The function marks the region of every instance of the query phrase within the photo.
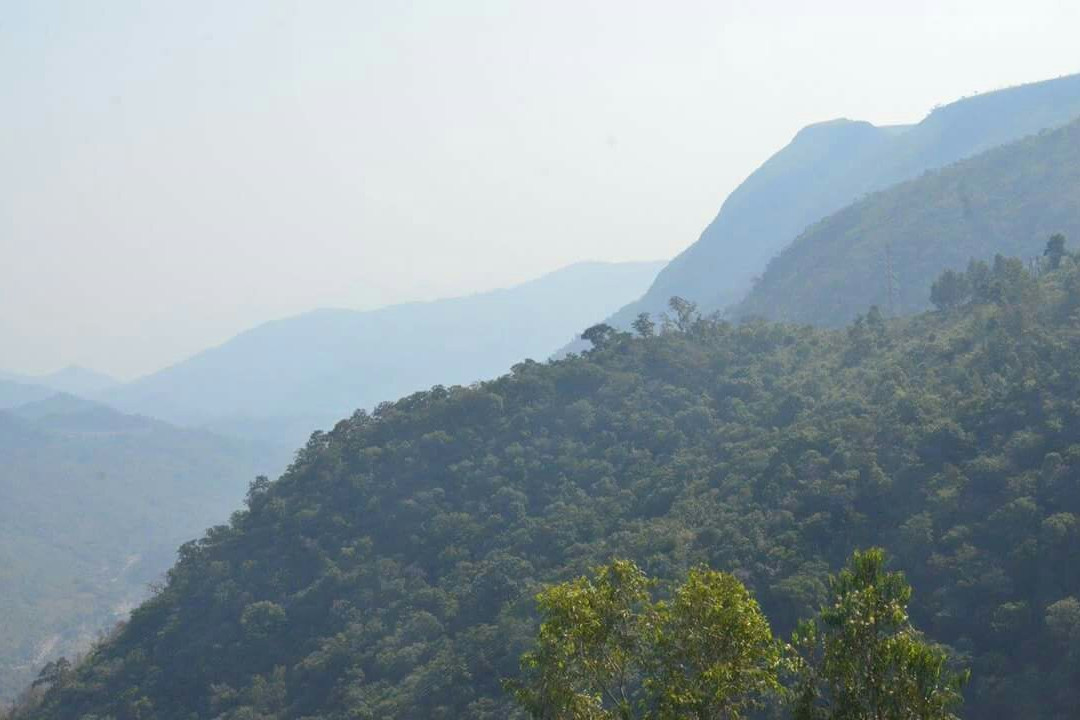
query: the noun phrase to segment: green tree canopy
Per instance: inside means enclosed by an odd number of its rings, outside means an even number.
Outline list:
[[[911,625],[907,610],[913,591],[901,573],[885,571],[886,555],[876,548],[861,552],[856,551],[845,569],[830,580],[832,603],[823,608],[816,620],[801,623],[792,639],[799,656],[799,685],[795,694],[794,713],[796,720],[953,720],[953,711],[962,703],[961,689],[967,676],[949,669],[947,652],[925,640]]]
[[[533,718],[579,720],[648,718],[654,720],[697,718],[701,720],[733,720],[777,691],[781,651],[758,604],[738,579],[731,575],[702,568],[691,570],[685,582],[676,588],[670,600],[652,600],[655,585],[633,562],[617,560],[595,569],[592,577],[582,577],[544,589],[537,598],[542,620],[535,649],[523,656],[524,681],[509,683],[519,703]]]
[[[591,343],[594,348],[601,348],[605,346],[609,343],[616,332],[614,328],[605,323],[599,323],[591,326],[582,332],[581,338]]]
[[[939,310],[948,310],[960,306],[970,298],[971,288],[965,273],[947,270],[932,284],[930,297],[933,305]]]
[[[765,699],[779,692],[777,673],[781,658],[780,645],[774,641],[768,621],[745,586],[731,574],[698,568],[691,570],[687,579],[675,592],[671,600],[657,604],[657,632],[655,638],[653,675],[646,683],[656,703],[655,717],[661,720],[676,720],[680,718],[731,719],[743,717],[747,709],[760,706]]]

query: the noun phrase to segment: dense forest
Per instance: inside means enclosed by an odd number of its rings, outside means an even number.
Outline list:
[[[633,334],[598,325],[586,333],[594,349],[550,363],[522,362],[502,378],[468,387],[438,387],[362,412],[311,438],[279,481],[256,480],[230,522],[183,546],[164,586],[79,665],[50,665],[18,718],[94,718],[504,718],[520,711],[502,681],[518,677],[520,656],[535,646],[538,591],[622,556],[660,580],[676,580],[700,565],[729,573],[753,593],[777,634],[784,637],[828,600],[828,581],[856,548],[883,545],[914,588],[911,619],[970,672],[964,717],[1068,718],[1080,704],[1080,575],[1073,560],[1080,547],[1080,266],[1055,240],[1037,266],[1001,257],[938,280],[934,294],[941,309],[894,321],[872,307],[842,330],[703,318],[686,302],[673,300],[670,318],[639,317]]]
[[[997,253],[1029,259],[1038,256],[1048,235],[1057,231],[1080,237],[1078,206],[1080,195],[1080,119],[1068,125],[1003,146],[862,199],[810,227],[771,261],[749,296],[732,311],[735,316],[759,315],[769,319],[841,326],[852,321],[857,313],[873,303],[896,313],[911,313],[929,308],[929,283],[945,269],[961,267],[972,257],[989,260]]]

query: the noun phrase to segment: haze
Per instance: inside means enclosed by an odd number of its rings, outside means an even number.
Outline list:
[[[70,3],[4,2],[0,22],[0,368],[40,374],[74,362],[127,378],[160,368],[259,322],[320,306],[371,307],[511,285],[576,261],[656,259],[673,256],[696,239],[731,189],[805,124],[844,115],[883,124],[918,121],[938,101],[1077,71],[1075,31],[1080,25],[1080,6],[1072,2],[911,2],[875,8],[864,2],[582,2],[296,2]]]

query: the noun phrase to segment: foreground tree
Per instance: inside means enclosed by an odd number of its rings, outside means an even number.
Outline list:
[[[704,569],[694,570],[669,601],[654,602],[651,597],[654,585],[634,563],[618,560],[596,569],[592,578],[583,577],[547,589],[537,597],[542,619],[536,650],[522,657],[525,680],[508,684],[521,706],[534,718],[547,720],[656,719],[696,718],[702,720],[734,720],[779,689],[777,677],[781,653],[761,610],[742,584],[731,575]]]
[[[901,573],[885,571],[886,557],[881,549],[855,553],[846,568],[830,580],[832,604],[822,609],[816,620],[802,623],[792,639],[798,653],[798,686],[794,694],[794,717],[798,720],[950,720],[956,717],[953,712],[962,702],[961,689],[968,675],[950,670],[946,652],[928,642],[910,624],[907,608],[913,591]]]
[[[592,719],[633,717],[648,627],[652,618],[648,580],[642,571],[631,562],[618,560],[595,570],[592,578],[583,577],[548,588],[536,596],[542,619],[535,650],[523,656],[522,667],[529,680],[510,685],[516,699],[532,717],[545,719],[566,718]]]
[[[774,641],[768,622],[757,603],[742,583],[732,575],[703,568],[690,571],[687,581],[676,590],[670,602],[657,604],[657,627],[654,663],[646,685],[655,708],[654,717],[664,720],[687,718],[730,719],[741,718],[748,709],[760,707],[767,698],[779,692],[778,671],[781,659],[780,645]]]

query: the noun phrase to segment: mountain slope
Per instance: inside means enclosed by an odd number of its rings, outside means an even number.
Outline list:
[[[186,424],[203,424],[222,432],[274,437],[299,446],[314,428],[327,427],[341,416],[440,382],[467,383],[504,373],[513,362],[525,357],[545,357],[587,327],[645,289],[653,278],[661,263],[581,263],[516,287],[460,298],[394,306],[375,311],[321,310],[256,327],[219,346],[167,369],[104,394],[101,399],[120,408]]]
[[[902,314],[927,309],[931,281],[946,268],[965,266],[970,258],[989,259],[998,253],[1028,258],[1040,255],[1050,234],[1058,232],[1080,239],[1080,120],[1066,126],[995,149],[870,196],[813,225],[770,263],[761,280],[734,312],[797,322],[843,325],[874,303]],[[894,294],[889,303],[886,257],[891,254]]]
[[[842,120],[810,126],[799,132],[792,142],[764,163],[726,199],[717,216],[695,243],[665,266],[642,299],[618,311],[612,323],[625,328],[639,312],[662,313],[670,296],[678,295],[694,301],[707,311],[720,310],[742,299],[770,259],[810,225],[869,193],[1042,130],[1063,125],[1080,115],[1080,74],[970,97],[936,109],[916,126],[879,128],[867,123]]]
[[[547,364],[521,363],[508,375],[475,387],[435,388],[341,422],[330,433],[315,435],[280,481],[251,489],[246,510],[182,550],[166,586],[74,672],[57,675],[44,704],[26,714],[44,720],[90,716],[180,718],[503,718],[512,714],[498,681],[517,672],[517,656],[533,635],[532,596],[539,583],[570,577],[614,555],[628,557],[659,578],[673,578],[699,562],[736,573],[751,589],[782,634],[825,598],[824,578],[854,547],[883,544],[916,587],[915,621],[934,638],[949,644],[975,672],[966,708],[967,717],[1065,718],[1079,705],[1080,573],[1072,559],[1080,546],[1080,343],[1080,266],[1067,257],[1060,268],[1034,280],[1017,260],[994,264],[994,299],[887,325],[875,312],[842,331],[752,323],[739,326],[699,320],[679,331],[641,339],[619,336],[589,354]]]
[[[181,430],[160,422],[120,413],[72,396],[58,396],[0,413],[0,583],[0,698],[9,698],[30,680],[42,662],[86,648],[96,635],[126,615],[127,610],[146,596],[146,583],[159,577],[172,561],[176,545],[226,517],[261,466],[283,462],[280,458],[201,432]]]

